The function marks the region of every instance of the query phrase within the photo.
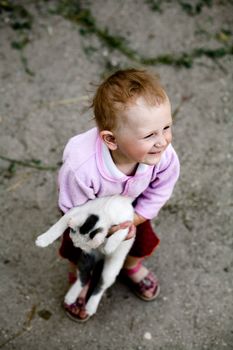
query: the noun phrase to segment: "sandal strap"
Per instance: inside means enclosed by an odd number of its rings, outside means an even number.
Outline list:
[[[138,272],[140,269],[142,265],[142,263],[140,260],[134,267],[130,268],[125,268],[123,269],[126,274],[127,275],[129,276],[134,274]]]
[[[152,272],[149,272],[148,275],[143,278],[138,284],[138,288],[141,292],[141,293],[145,292],[145,291],[153,288],[153,290],[155,290],[158,284],[158,280],[157,279],[153,274]]]

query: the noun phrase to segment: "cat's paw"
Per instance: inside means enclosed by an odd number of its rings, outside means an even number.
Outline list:
[[[48,238],[45,237],[43,233],[42,235],[38,236],[35,242],[36,246],[41,247],[46,247],[51,243],[48,239]]]
[[[97,310],[98,306],[98,302],[94,300],[90,300],[92,301],[88,301],[86,305],[85,309],[88,315],[91,316],[95,314]]]

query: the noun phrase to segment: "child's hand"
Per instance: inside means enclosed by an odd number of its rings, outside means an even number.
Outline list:
[[[113,225],[110,229],[108,234],[109,236],[118,231],[122,229],[129,228],[128,234],[127,235],[125,239],[126,240],[130,239],[134,237],[136,233],[136,226],[132,223],[134,222],[128,221],[126,221],[117,225]]]

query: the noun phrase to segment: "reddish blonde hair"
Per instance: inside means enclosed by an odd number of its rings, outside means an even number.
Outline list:
[[[94,110],[94,118],[98,126],[99,130],[114,130],[117,126],[117,118],[120,110],[123,110],[131,104],[139,97],[144,97],[147,103],[151,105],[158,105],[164,102],[168,98],[163,88],[160,84],[158,76],[151,74],[144,70],[131,69],[117,71],[100,84],[93,99],[92,106]]]

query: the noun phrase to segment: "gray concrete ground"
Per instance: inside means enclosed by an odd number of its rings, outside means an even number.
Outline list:
[[[189,8],[186,1],[135,1],[91,0],[82,4],[90,10],[95,20],[90,34],[82,21],[91,18],[87,12],[82,18],[79,11],[78,23],[70,21],[75,1],[60,1],[60,14],[54,14],[58,1],[18,1],[33,17],[19,9],[12,10],[0,1],[2,11],[0,25],[0,94],[1,104],[0,108],[1,234],[0,266],[1,272],[0,298],[1,326],[0,349],[35,350],[83,349],[182,350],[196,349],[227,350],[233,349],[233,299],[232,180],[233,176],[232,157],[232,111],[232,54],[226,54],[232,44],[232,1],[189,1]],[[97,314],[85,324],[76,324],[66,317],[60,304],[67,287],[67,264],[57,254],[58,242],[46,249],[40,249],[34,246],[35,237],[48,228],[59,216],[57,206],[56,171],[28,167],[33,159],[41,160],[34,165],[56,166],[60,162],[64,145],[70,137],[92,126],[91,111],[87,110],[87,97],[92,95],[94,85],[113,67],[144,67],[134,60],[140,56],[151,57],[167,54],[174,60],[181,52],[186,52],[186,65],[193,63],[190,68],[163,63],[144,66],[150,69],[159,73],[171,99],[175,116],[174,145],[181,160],[181,176],[172,198],[154,222],[162,243],[154,256],[147,260],[147,265],[156,272],[161,282],[161,294],[155,302],[145,303],[139,300],[119,281],[108,291],[102,300]],[[114,42],[112,37],[107,45],[108,35],[125,37],[127,41],[119,40],[114,49],[110,47]],[[27,160],[24,166],[9,160]],[[212,49],[211,53],[203,50]]]

